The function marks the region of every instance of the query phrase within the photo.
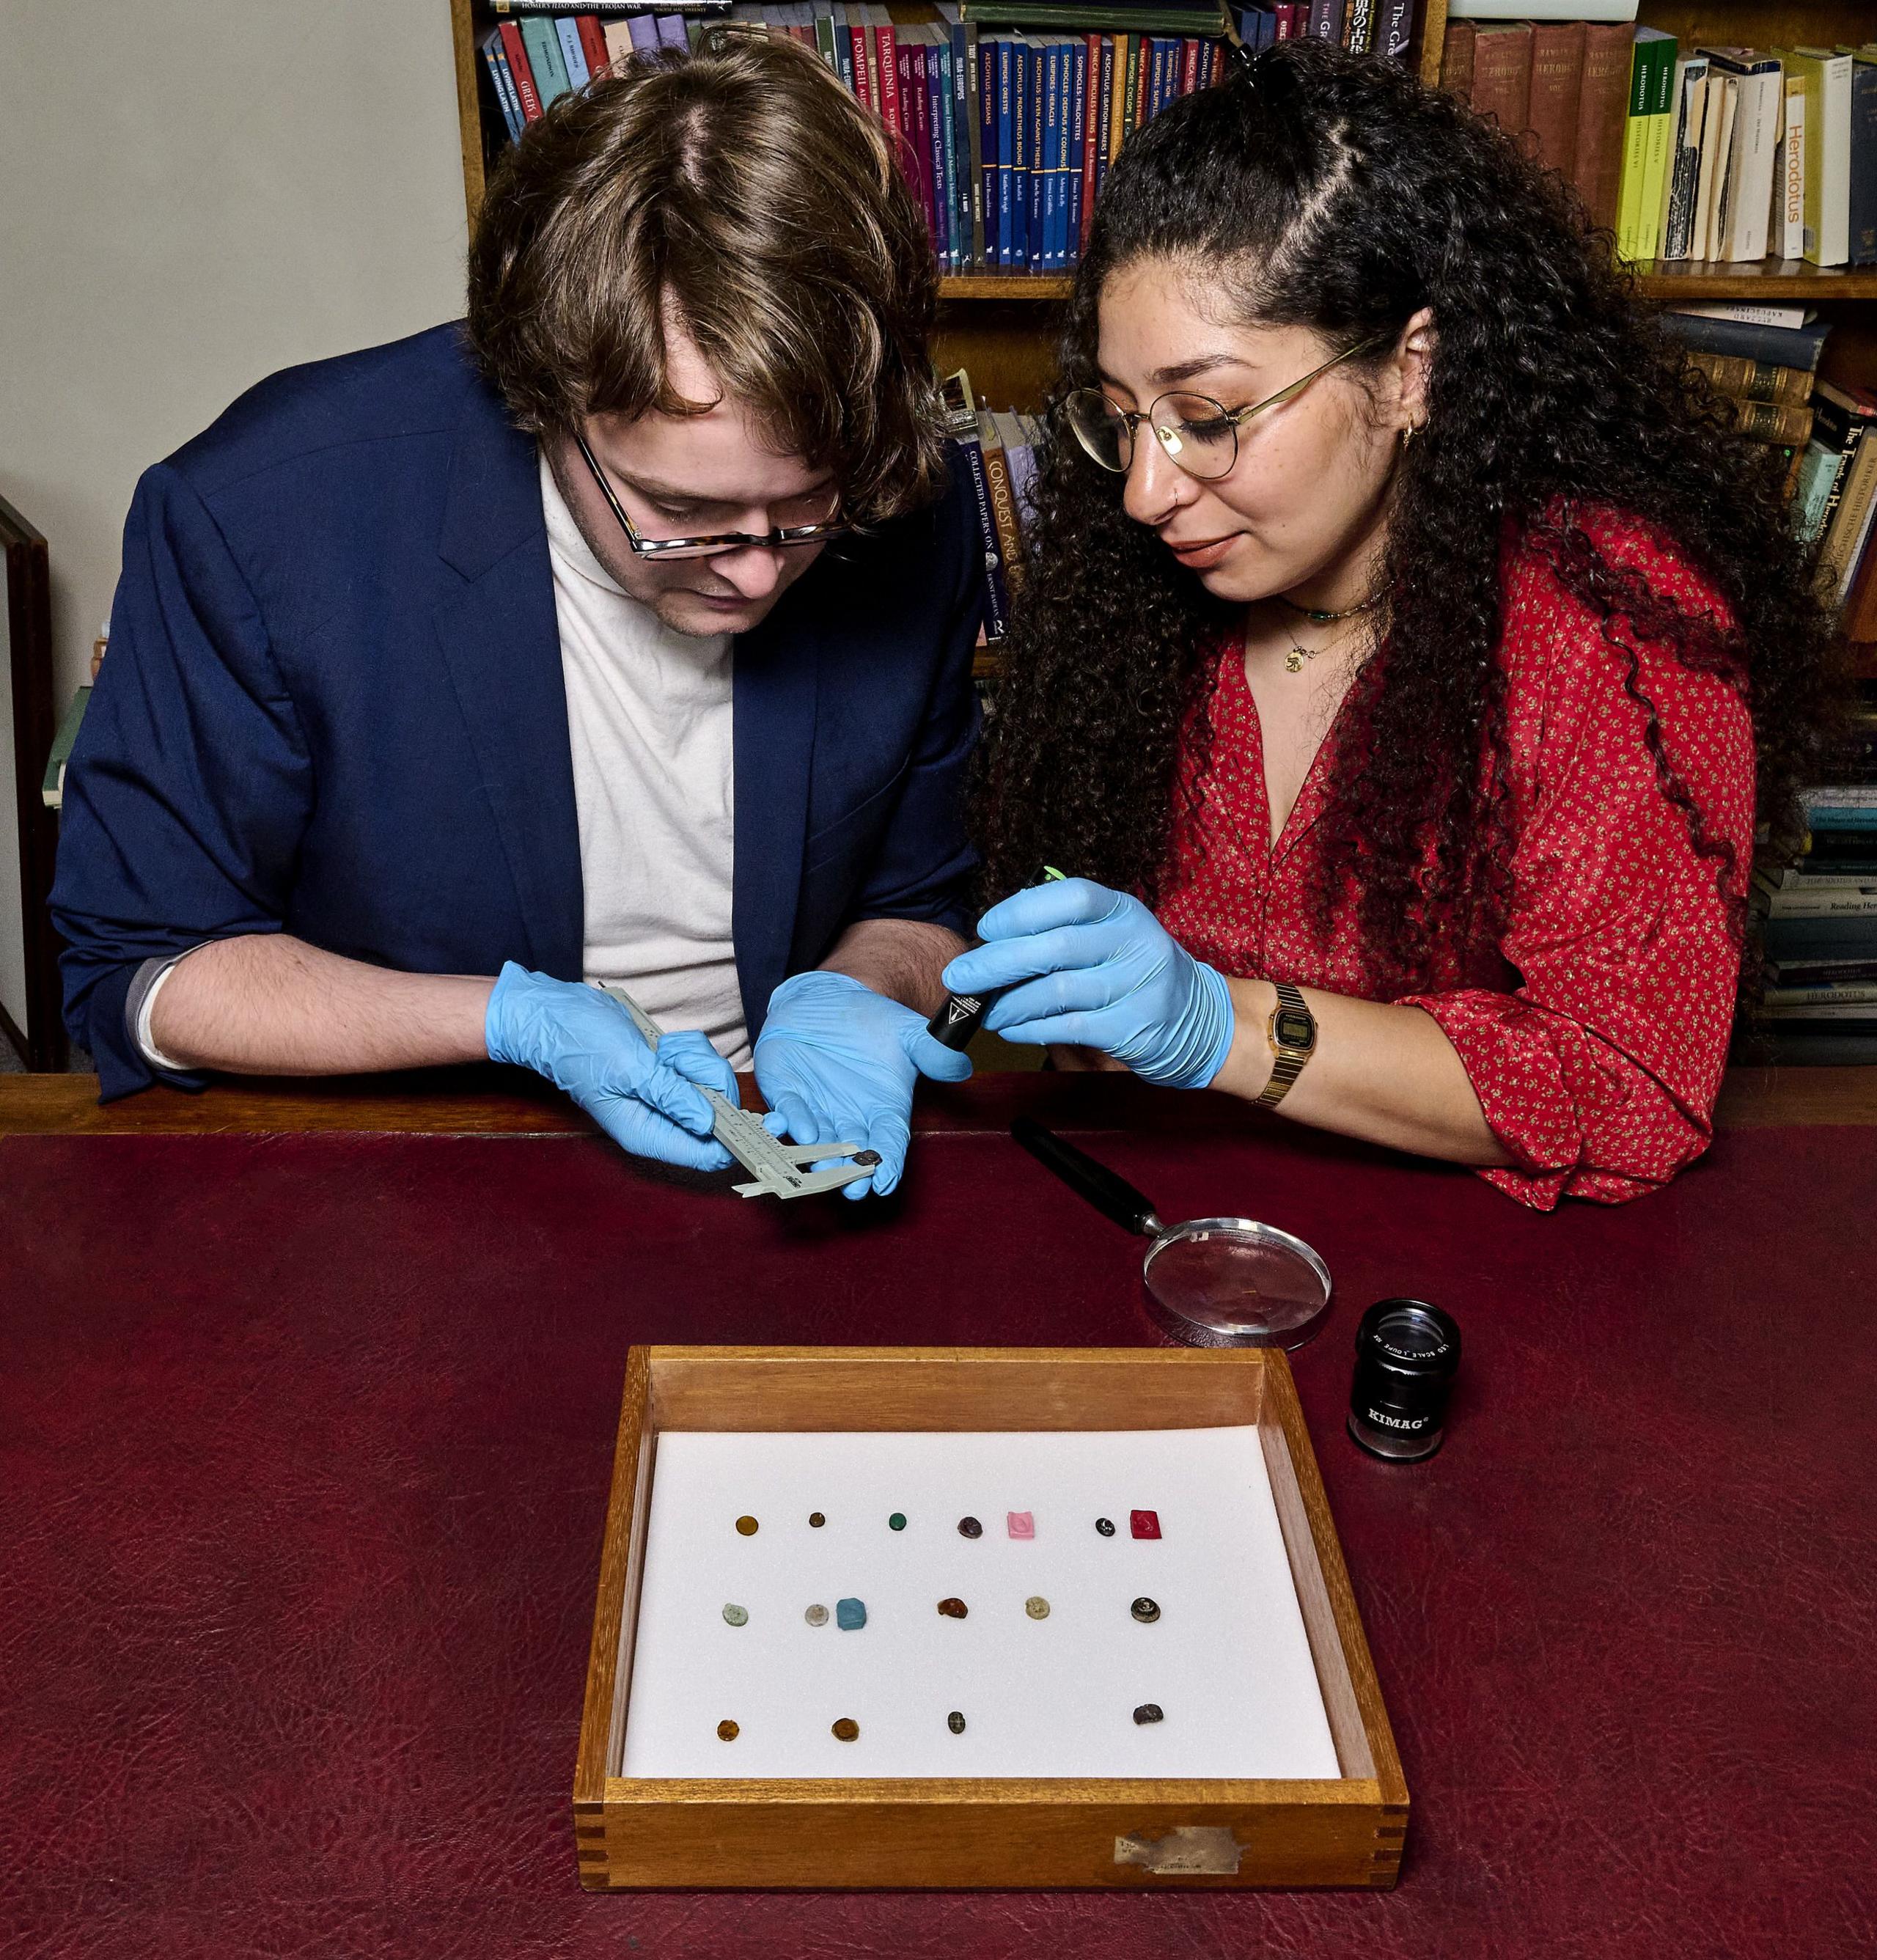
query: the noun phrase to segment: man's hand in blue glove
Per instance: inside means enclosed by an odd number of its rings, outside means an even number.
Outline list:
[[[754,1054],[754,1073],[771,1113],[765,1121],[773,1132],[802,1144],[845,1141],[876,1151],[881,1161],[871,1174],[842,1187],[848,1198],[889,1193],[900,1181],[909,1141],[911,1100],[919,1075],[948,1082],[966,1080],[972,1071],[969,1058],[946,1048],[927,1033],[922,1017],[849,975],[818,969],[793,975],[775,991]]]
[[[532,1068],[571,1096],[625,1150],[702,1172],[721,1169],[733,1160],[711,1135],[711,1109],[695,1084],[717,1089],[734,1102],[739,1096],[734,1074],[700,1032],[666,1032],[654,1050],[638,1032],[625,1008],[593,987],[533,973],[512,962],[504,966],[485,1010],[485,1040],[490,1059]]]
[[[978,994],[1008,988],[989,1010],[984,1025],[1013,1042],[1080,1045],[1109,1054],[1150,1082],[1174,1087],[1205,1087],[1218,1075],[1230,1050],[1235,1022],[1225,978],[1182,949],[1138,899],[1086,880],[1071,879],[1027,888],[991,908],[978,923],[984,943],[953,959],[943,971],[943,983],[955,993]]]

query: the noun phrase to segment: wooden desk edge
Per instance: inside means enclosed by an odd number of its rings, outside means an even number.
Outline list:
[[[158,1086],[107,1106],[99,1105],[94,1076],[33,1074],[0,1076],[0,1136],[321,1133],[453,1136],[585,1136],[596,1134],[595,1126],[571,1103],[542,1083],[537,1091],[516,1073],[485,1069],[416,1077],[311,1080],[262,1080],[215,1085],[196,1095]],[[1739,1068],[1729,1071],[1716,1112],[1718,1128],[1877,1125],[1877,1066],[1834,1068]],[[915,1113],[915,1129],[927,1132],[961,1127],[957,1101],[931,1094]],[[1071,1099],[1077,1077],[981,1077],[980,1090],[1045,1080],[1062,1085],[1053,1093]],[[989,1109],[972,1127],[1001,1127]],[[755,1100],[752,1081],[743,1077],[745,1101]]]

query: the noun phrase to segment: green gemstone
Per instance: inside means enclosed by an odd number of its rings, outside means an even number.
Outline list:
[[[906,1515],[902,1513],[896,1512],[890,1515],[888,1522],[890,1529],[896,1532],[905,1530],[907,1522]]]

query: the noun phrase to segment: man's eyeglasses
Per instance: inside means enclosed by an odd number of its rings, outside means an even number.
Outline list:
[[[1292,400],[1320,376],[1344,361],[1385,345],[1388,336],[1380,336],[1347,348],[1267,399],[1233,409],[1208,396],[1180,390],[1156,397],[1145,412],[1119,409],[1099,389],[1077,390],[1065,399],[1061,412],[1082,448],[1101,468],[1123,475],[1132,467],[1136,428],[1147,424],[1169,460],[1191,477],[1214,481],[1229,474],[1238,460],[1239,426],[1259,413]]]
[[[635,556],[648,558],[695,558],[752,548],[778,549],[818,543],[846,533],[853,527],[837,516],[825,521],[778,528],[765,533],[730,533],[688,537],[655,539],[644,536],[625,510],[607,477],[600,469],[583,434],[576,428],[571,434],[587,466]]]

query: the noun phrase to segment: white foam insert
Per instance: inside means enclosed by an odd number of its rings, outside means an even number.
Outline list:
[[[1335,1778],[1340,1772],[1255,1427],[1116,1432],[767,1434],[665,1432],[657,1443],[624,1752],[625,1776],[679,1777],[1029,1777]],[[865,1602],[864,1629],[838,1630],[833,1611],[845,1596]],[[1156,1510],[1163,1537],[1134,1540],[1129,1512]],[[1007,1535],[1010,1510],[1034,1513],[1033,1541]],[[1137,1623],[1130,1603],[1145,1594],[1160,1605],[1158,1621]],[[1146,1701],[1163,1707],[1162,1723],[1137,1726],[1131,1711]],[[842,1716],[859,1723],[860,1740],[843,1744],[830,1731]],[[952,1596],[967,1602],[967,1619],[940,1617],[936,1602]],[[829,1608],[829,1624],[811,1628],[803,1614],[813,1602]],[[746,1513],[760,1521],[754,1536],[740,1536],[733,1521]],[[956,1529],[967,1513],[985,1528],[974,1542]],[[1050,1601],[1046,1620],[1026,1615],[1030,1595]],[[747,1609],[746,1625],[724,1622],[726,1602]],[[740,1725],[733,1742],[715,1733],[725,1717]],[[962,1736],[946,1726],[953,1709],[967,1717]],[[1098,1515],[1116,1523],[1113,1538],[1096,1533]]]

